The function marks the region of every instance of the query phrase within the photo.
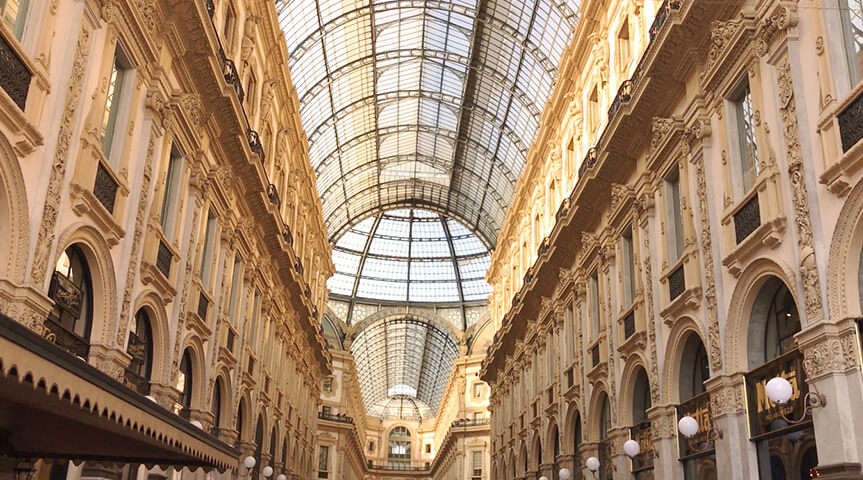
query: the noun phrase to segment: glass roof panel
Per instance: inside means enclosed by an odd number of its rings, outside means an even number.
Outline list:
[[[364,299],[428,303],[460,303],[485,299],[491,290],[484,278],[490,259],[488,249],[481,239],[459,222],[435,212],[418,208],[406,208],[386,211],[365,219],[344,233],[333,248],[333,258],[338,276],[328,283],[331,293],[338,296],[355,296]],[[471,281],[470,300],[463,291],[462,283]]]
[[[285,34],[289,55],[289,68],[300,99],[302,124],[309,137],[311,160],[317,174],[327,225],[334,240],[353,224],[388,204],[430,204],[448,216],[466,220],[468,228],[482,237],[485,244],[493,246],[529,146],[534,141],[541,112],[556,80],[560,57],[577,24],[580,0],[439,0],[419,3],[411,0],[276,0],[279,22]],[[479,180],[464,180],[463,169]]]

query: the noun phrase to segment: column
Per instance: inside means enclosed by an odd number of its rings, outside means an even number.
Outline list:
[[[678,439],[676,429],[676,409],[674,405],[663,405],[652,407],[647,411],[651,424],[653,448],[655,453],[653,461],[654,469],[654,479],[683,479],[683,466],[678,460],[679,455],[678,448]]]
[[[754,443],[749,440],[748,421],[744,404],[744,378],[742,373],[726,375],[717,375],[711,378],[706,382],[706,386],[711,396],[710,404],[713,424],[718,431],[722,433],[723,437],[716,441],[716,451],[717,473],[718,478],[733,480],[746,480],[759,478],[756,452]]]
[[[810,392],[820,392],[826,400],[823,406],[812,410],[821,479],[863,479],[861,472],[861,459],[863,455],[863,419],[859,414],[863,409],[863,384],[856,353],[859,346],[855,344],[860,341],[856,333],[857,326],[854,319],[846,318],[834,324],[819,322],[797,334],[797,340],[804,355],[804,368],[808,377]]]

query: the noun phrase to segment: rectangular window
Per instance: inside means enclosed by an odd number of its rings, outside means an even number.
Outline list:
[[[214,248],[218,218],[215,214],[214,209],[211,207],[208,212],[207,218],[205,226],[204,239],[199,270],[199,276],[205,289],[209,287],[214,261]]]
[[[474,422],[477,422],[481,421],[484,417],[483,413],[481,412],[473,412],[473,418]]]
[[[239,294],[242,290],[243,274],[243,264],[241,259],[238,254],[234,260],[229,303],[229,309],[228,311],[231,322],[235,324],[234,321],[239,298]]]
[[[477,477],[481,477],[483,468],[483,453],[480,451],[472,452],[472,476]]]
[[[431,452],[431,444],[425,444],[425,453],[430,454]]]
[[[551,383],[552,379],[554,376],[554,352],[555,352],[553,335],[550,331],[547,333],[546,348],[547,372],[548,376],[546,382],[547,383]]]
[[[7,26],[12,32],[16,39],[21,40],[22,38],[30,1],[28,0],[0,0],[0,17]]]
[[[845,49],[850,77],[850,81],[852,88],[860,81],[863,76],[863,0],[840,0],[842,16],[843,28],[843,35],[845,42]]]
[[[236,24],[236,17],[232,9],[229,5],[226,9],[224,26],[223,31],[223,37],[228,51],[231,52],[233,51],[233,46]]]
[[[182,155],[174,144],[172,146],[169,158],[161,209],[160,222],[163,232],[168,239],[172,239],[175,224],[179,201],[179,189],[183,171],[184,163]]]
[[[750,87],[747,80],[734,100],[734,105],[740,165],[740,172],[744,194],[749,191],[754,185],[759,172],[758,151],[757,152],[754,112]]]
[[[328,471],[329,446],[323,446],[323,445],[319,447],[319,459],[318,470],[324,472]]]
[[[598,87],[594,86],[589,98],[588,107],[588,124],[591,132],[595,132],[598,126],[599,122],[599,104]]]
[[[574,326],[574,305],[570,304],[565,311],[565,328],[567,344],[567,364],[573,360],[576,340]]]
[[[251,325],[249,331],[249,339],[248,344],[254,348],[257,345],[256,340],[257,327],[257,323],[261,300],[260,293],[256,290],[254,294],[253,308],[251,321]]]
[[[625,72],[629,65],[631,57],[631,42],[629,30],[629,22],[628,18],[623,24],[618,33],[617,43],[618,63],[618,68],[620,72]]]
[[[590,277],[589,282],[589,304],[591,323],[591,339],[595,340],[600,335],[600,320],[599,295],[598,274],[597,272],[593,272]]]
[[[118,42],[116,47],[108,82],[105,102],[100,129],[100,137],[102,145],[102,151],[105,157],[114,165],[112,153],[120,142],[122,135],[115,135],[118,131],[119,118],[121,114],[121,108],[125,101],[128,79],[131,75],[130,65],[123,54],[121,46]]]
[[[325,415],[330,415],[331,413],[331,407],[329,406],[322,406],[322,413]]]
[[[482,389],[483,385],[482,383],[474,383],[473,386],[473,393],[475,398],[479,398],[482,396],[483,388]]]
[[[632,305],[634,299],[635,285],[635,263],[633,248],[632,228],[630,228],[622,235],[621,242],[621,256],[623,284],[623,289],[624,307],[628,307]]]
[[[676,167],[665,179],[666,234],[669,263],[674,263],[679,259],[683,251],[683,240],[680,185],[679,176],[679,172]]]
[[[322,384],[323,391],[328,393],[332,392],[333,388],[333,379],[331,378],[325,378],[323,381],[323,386]]]

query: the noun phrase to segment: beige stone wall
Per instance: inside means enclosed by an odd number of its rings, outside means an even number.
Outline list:
[[[77,250],[86,261],[90,275],[92,322],[81,343],[89,345],[86,360],[120,381],[128,381],[130,331],[141,311],[147,314],[152,338],[152,370],[146,388],[159,404],[182,413],[247,454],[254,451],[257,416],[263,419],[262,451],[258,463],[308,479],[312,473],[320,380],[332,368],[315,317],[325,309],[326,279],[333,269],[294,91],[286,68],[286,54],[272,1],[217,1],[210,16],[205,1],[30,1],[19,35],[2,22],[0,33],[13,53],[17,77],[4,70],[0,106],[0,310],[36,331],[59,327],[45,324],[54,304],[55,265],[65,251]],[[191,391],[182,394],[181,362],[187,351],[191,360]],[[171,156],[182,160],[171,181],[177,189],[166,201],[166,187]],[[124,73],[121,81],[111,84],[115,57]],[[212,412],[214,393],[221,391],[222,411]],[[113,142],[106,134],[105,118],[113,118]],[[114,115],[107,115],[109,99],[118,105]],[[183,395],[191,397],[188,409],[177,403]],[[238,409],[244,409],[243,424],[237,424]],[[233,85],[226,75],[237,73]]]
[[[758,478],[758,455],[750,434],[744,391],[745,377],[765,350],[763,320],[767,315],[766,292],[787,287],[799,316],[800,330],[787,342],[803,354],[802,382],[823,394],[827,404],[813,410],[813,427],[790,457],[798,461],[806,446],[815,444],[823,478],[858,478],[829,475],[832,467],[848,461],[857,474],[863,454],[863,424],[847,413],[861,408],[860,339],[854,319],[860,315],[861,190],[860,143],[853,142],[862,83],[850,81],[841,17],[848,12],[825,0],[802,7],[795,2],[748,0],[723,2],[583,2],[581,23],[561,66],[561,74],[487,274],[494,290],[490,307],[497,331],[481,374],[491,385],[493,471],[497,479],[537,478],[565,465],[587,475],[577,464],[600,449],[600,404],[607,395],[611,408],[609,478],[631,478],[629,459],[621,451],[632,427],[637,376],[644,374],[648,384],[650,438],[657,452],[653,478],[685,478],[678,456],[675,409],[683,396],[681,378],[692,359],[685,353],[687,341],[697,338],[706,349],[710,378],[706,380],[712,423],[724,435],[717,443],[714,467],[720,479]],[[759,173],[748,183],[744,181],[736,101],[747,83],[751,94],[751,128],[758,154]],[[619,29],[624,17],[630,20],[631,62],[619,66]],[[552,180],[564,183],[557,217],[541,213]],[[597,131],[589,123],[593,85],[600,85]],[[581,423],[582,443],[575,449],[576,421]],[[796,472],[801,463],[790,462],[787,471]]]

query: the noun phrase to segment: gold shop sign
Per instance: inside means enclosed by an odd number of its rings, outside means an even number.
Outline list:
[[[710,438],[710,433],[712,426],[710,412],[709,408],[710,396],[709,392],[704,392],[677,406],[677,418],[679,419],[685,416],[689,416],[695,419],[698,425],[698,430],[690,440],[678,434],[679,442],[679,453],[681,460],[691,456],[699,456],[707,454],[712,454],[714,450],[713,442]]]
[[[751,438],[784,433],[790,426],[783,418],[783,414],[789,418],[800,418],[803,414],[805,407],[804,397],[808,390],[802,365],[803,357],[799,349],[795,349],[754,369],[746,375],[746,388]],[[772,402],[766,394],[766,385],[769,380],[778,376],[787,379],[793,388],[793,395],[786,405],[779,405]],[[806,418],[811,421],[811,416]]]

